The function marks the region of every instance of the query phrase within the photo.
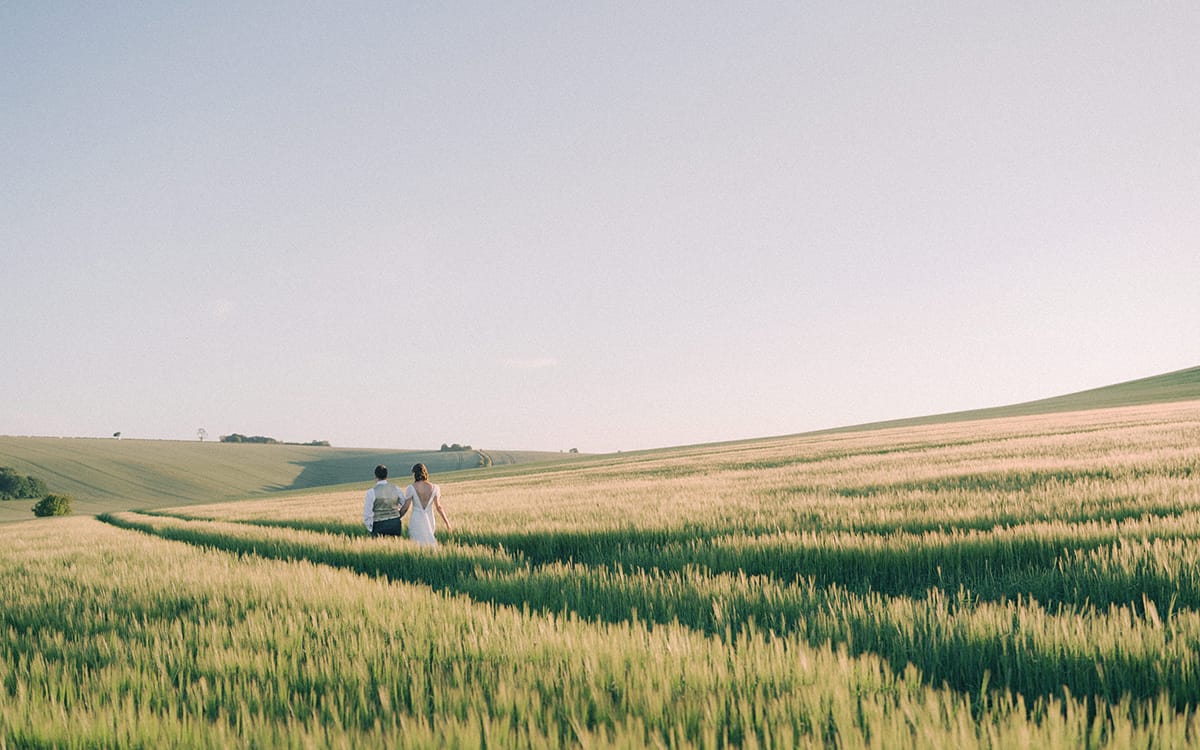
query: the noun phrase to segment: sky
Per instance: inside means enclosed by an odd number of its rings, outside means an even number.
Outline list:
[[[491,449],[616,451],[769,436],[1035,399],[1200,365],[1200,3],[622,3],[226,2],[166,3],[3,2],[0,18],[0,434],[195,439],[198,429],[358,447],[421,449],[456,442]]]

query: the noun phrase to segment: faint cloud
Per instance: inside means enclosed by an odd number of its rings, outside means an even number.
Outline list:
[[[555,358],[545,357],[539,358],[511,358],[502,360],[502,364],[509,369],[527,370],[534,369],[543,369],[557,366],[559,361]]]
[[[223,320],[228,318],[236,310],[236,305],[232,300],[221,298],[213,301],[211,305],[211,310],[214,317],[218,320]]]

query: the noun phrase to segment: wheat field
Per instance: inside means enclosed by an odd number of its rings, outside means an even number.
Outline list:
[[[477,468],[481,455],[480,451],[433,451],[366,449],[280,444],[259,444],[161,440],[25,437],[0,436],[0,464],[44,480],[52,492],[72,495],[76,512],[93,515],[108,511],[233,500],[367,480],[378,462],[401,468],[421,461],[440,473]],[[496,466],[542,462],[570,461],[573,455],[530,451],[490,451],[485,454]],[[33,500],[0,502],[0,523],[29,519]]]
[[[369,539],[360,525],[363,488],[0,526],[0,692],[0,747],[911,747],[915,748],[1192,747],[1200,736],[1200,401],[1072,413],[793,437],[587,458],[568,463],[448,477],[443,501],[457,529],[437,550],[419,549],[404,539]]]

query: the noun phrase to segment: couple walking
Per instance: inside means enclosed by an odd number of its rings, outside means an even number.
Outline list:
[[[429,481],[428,471],[424,464],[418,463],[412,467],[414,481],[403,492],[387,481],[388,468],[380,464],[373,470],[378,483],[366,493],[363,521],[372,536],[402,536],[402,518],[411,506],[412,512],[409,523],[409,537],[420,545],[436,546],[434,510],[440,515],[448,532],[453,531],[440,503],[440,488]]]

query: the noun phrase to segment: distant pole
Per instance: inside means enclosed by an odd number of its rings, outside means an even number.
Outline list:
[[[207,437],[207,432],[205,428],[199,428],[197,431],[197,436],[202,443]]]

